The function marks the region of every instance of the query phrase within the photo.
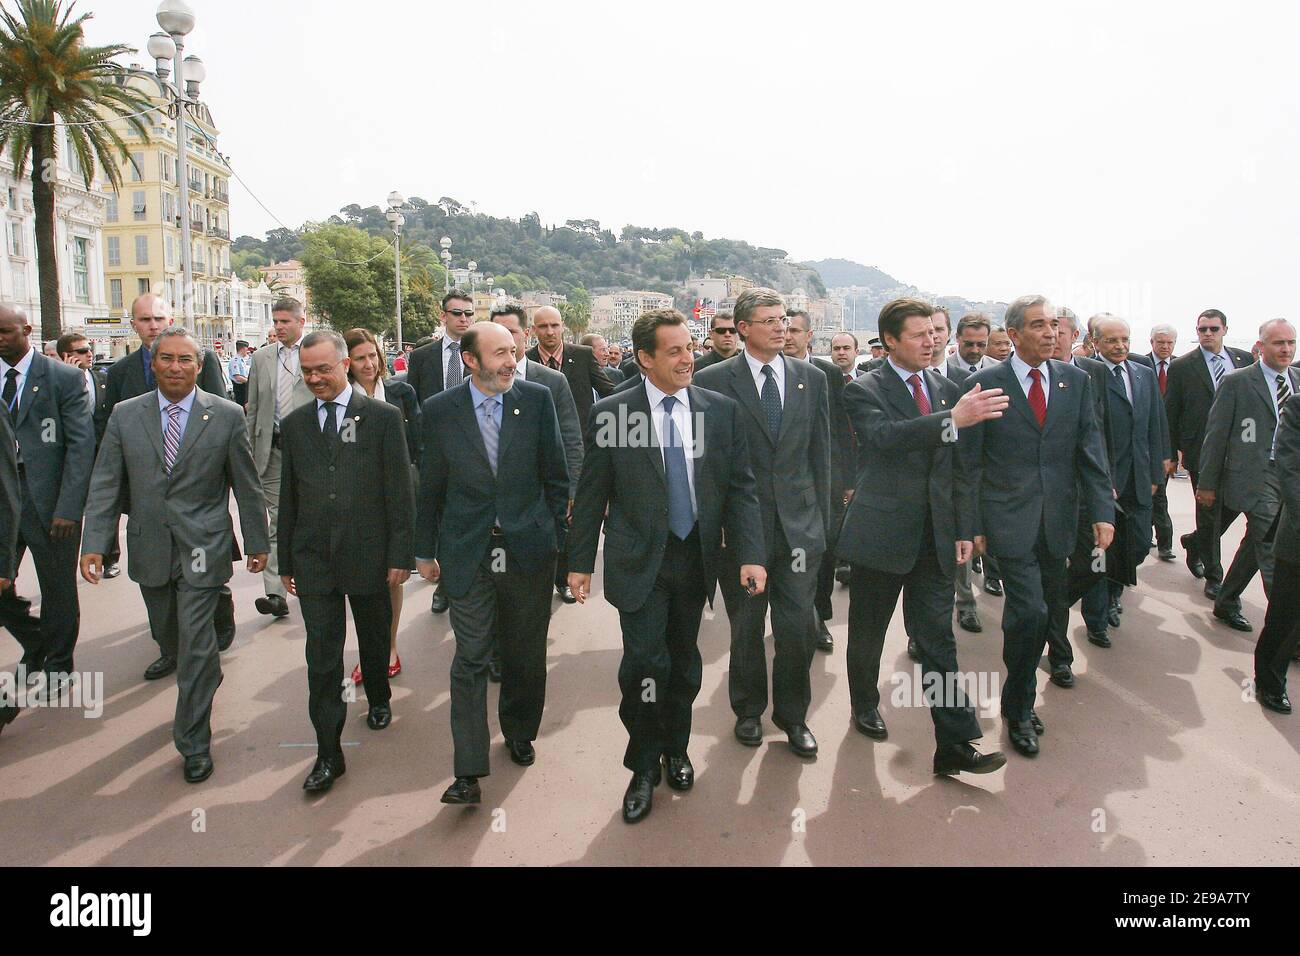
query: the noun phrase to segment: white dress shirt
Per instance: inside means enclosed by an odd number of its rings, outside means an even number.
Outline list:
[[[514,379],[517,381],[527,381],[527,371],[528,359],[525,357],[517,360]]]
[[[1018,354],[1013,353],[1008,359],[1014,371],[1026,398],[1028,398],[1033,381],[1029,374],[1032,367],[1020,358]],[[1038,368],[1042,374],[1042,385],[1045,401],[1045,406],[1050,403],[1051,396],[1050,366],[1048,361],[1044,361]]]
[[[20,406],[23,387],[28,376],[35,352],[29,347],[28,351],[14,366],[10,366],[6,361],[0,358],[0,390],[7,384],[8,374],[11,368],[16,368],[19,373],[15,382],[16,388],[12,406],[10,409],[11,417],[15,416]]]
[[[684,387],[672,396],[678,400],[673,409],[672,418],[685,453],[685,460],[692,505],[697,517],[699,512],[694,479],[694,460],[702,451],[694,444],[693,421],[689,404],[689,392]],[[663,401],[667,394],[661,391],[646,377],[644,383],[651,410],[651,415],[658,447],[662,450],[664,443],[664,416]]]
[[[785,367],[783,354],[778,354],[771,362],[766,364],[770,365],[773,370],[782,406],[784,408],[785,392]],[[744,354],[760,397],[761,397],[766,379],[762,371],[765,364],[746,352]]]
[[[95,392],[96,392],[94,377],[89,369],[84,369],[83,372],[85,387],[93,409],[96,402]]]
[[[374,392],[370,397],[377,401],[387,401],[382,377],[378,377],[375,382]]]
[[[350,382],[341,393],[332,400],[336,405],[334,410],[335,418],[335,434],[341,434],[342,422],[351,399],[353,388]],[[325,400],[317,398],[317,418],[319,426],[323,433],[325,426]]]

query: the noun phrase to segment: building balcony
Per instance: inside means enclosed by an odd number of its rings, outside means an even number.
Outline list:
[[[208,230],[208,234],[216,238],[227,240],[230,240],[230,234],[228,230],[213,226]]]
[[[210,198],[217,202],[227,205],[229,205],[229,195],[227,190],[214,188],[212,189]]]

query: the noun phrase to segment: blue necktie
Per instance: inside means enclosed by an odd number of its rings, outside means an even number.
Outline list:
[[[782,413],[782,409],[779,389],[775,381],[774,371],[770,365],[764,365],[761,370],[765,378],[760,398],[760,402],[766,418],[769,431],[774,442],[778,441]]]
[[[485,400],[480,406],[482,420],[480,428],[491,469],[495,477],[498,470],[499,429],[495,414],[498,399],[494,397]]]
[[[151,365],[151,351],[148,347],[142,346],[140,350],[142,354],[142,360],[144,364],[144,374],[146,385],[148,390],[153,390],[156,386],[154,374]]]
[[[690,535],[695,523],[695,515],[691,500],[685,454],[682,441],[672,417],[672,412],[678,400],[672,396],[666,396],[662,402],[663,415],[664,459],[669,508],[669,529],[677,538],[684,540]]]

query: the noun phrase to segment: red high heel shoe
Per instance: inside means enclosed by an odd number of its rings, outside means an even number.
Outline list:
[[[391,679],[394,678],[400,674],[402,670],[400,656],[398,656],[395,662],[388,666],[387,676]]]

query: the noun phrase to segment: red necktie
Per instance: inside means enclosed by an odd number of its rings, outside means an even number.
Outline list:
[[[914,399],[922,416],[931,414],[931,406],[922,387],[919,374],[914,374],[907,380],[911,386]]]
[[[1028,401],[1040,428],[1045,424],[1047,408],[1045,394],[1042,384],[1043,374],[1039,369],[1031,369],[1029,374],[1033,380],[1028,396]]]
[[[1162,361],[1159,368],[1158,375],[1158,381],[1161,394],[1164,395],[1166,391],[1167,381],[1166,363]]]

